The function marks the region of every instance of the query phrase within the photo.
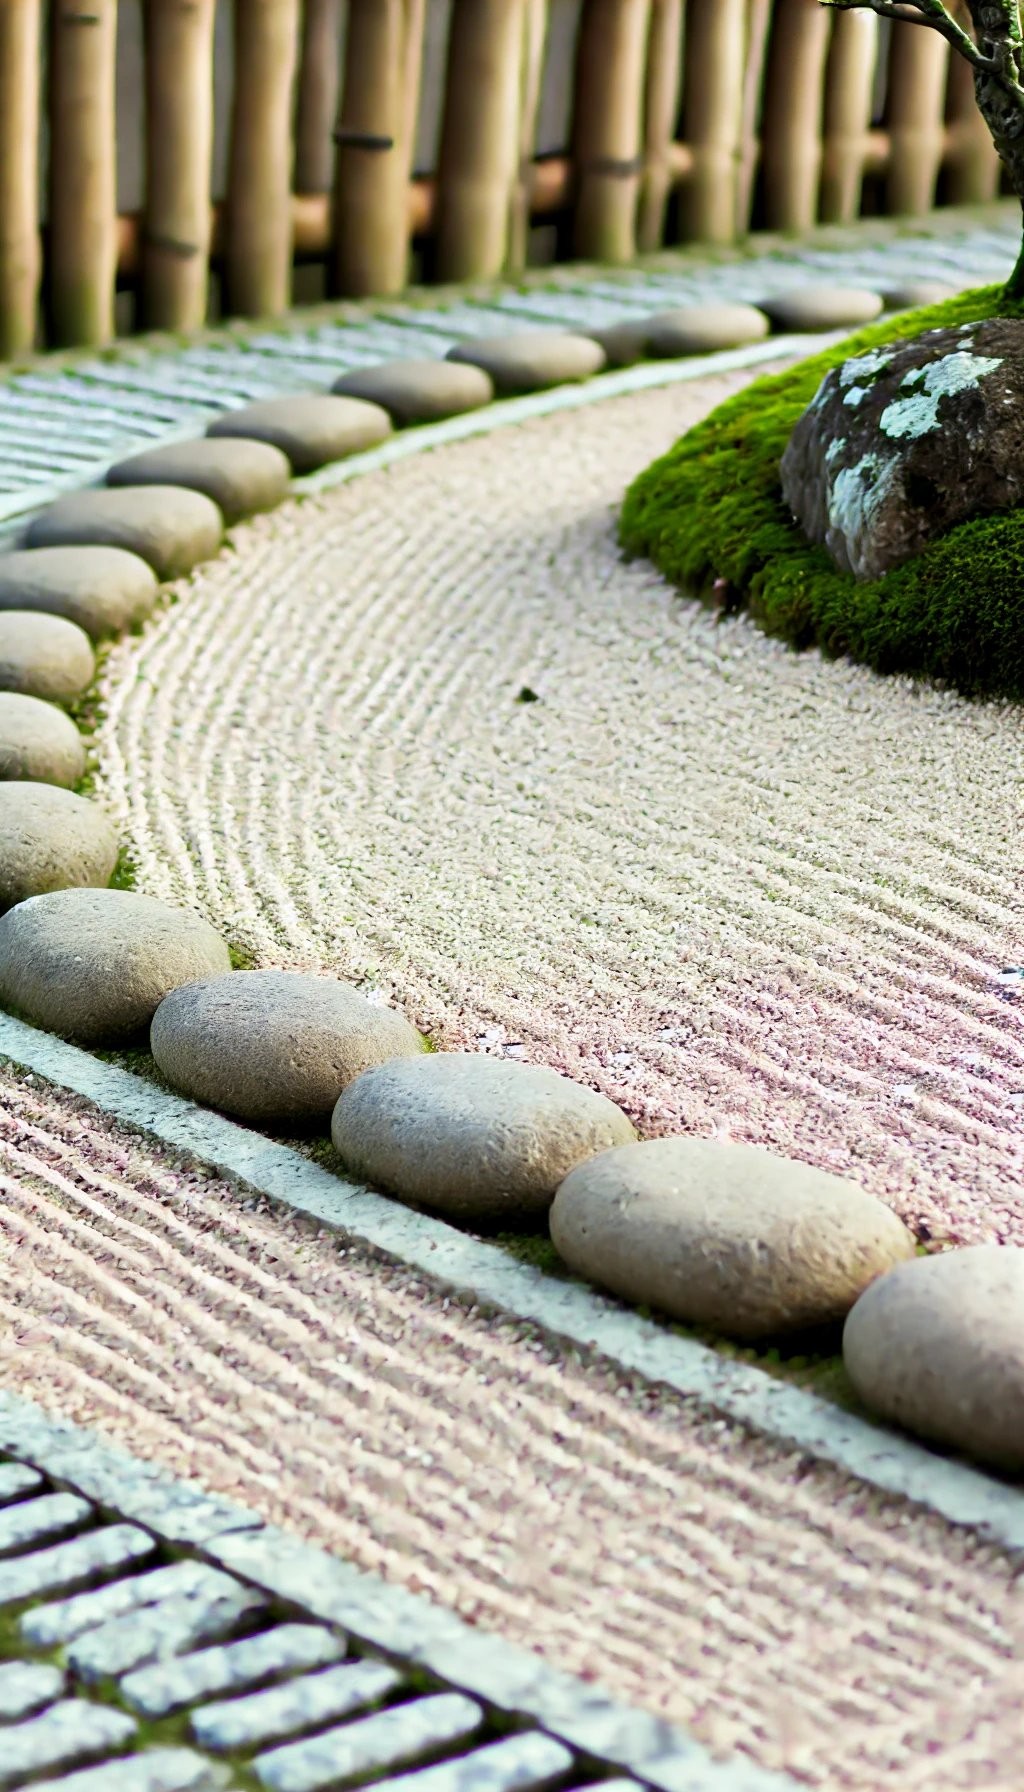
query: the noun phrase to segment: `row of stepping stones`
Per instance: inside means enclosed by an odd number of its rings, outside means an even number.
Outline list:
[[[345,1168],[411,1205],[478,1227],[548,1220],[554,1245],[570,1269],[613,1294],[732,1337],[757,1339],[845,1318],[844,1353],[859,1394],[882,1415],[1002,1467],[1024,1470],[1024,1252],[982,1246],[926,1260],[896,1216],[854,1184],[756,1148],[680,1138],[639,1142],[626,1115],[609,1100],[546,1069],[478,1055],[432,1053],[406,1019],[330,977],[231,970],[228,946],[199,916],[108,885],[119,853],[115,831],[98,806],[73,792],[86,764],[82,740],[62,705],[83,694],[95,676],[94,642],[142,624],[156,604],[160,587],[218,551],[226,524],[280,502],[292,476],[383,441],[392,428],[452,416],[503,395],[575,381],[644,355],[710,352],[780,330],[845,328],[880,313],[884,296],[828,289],[763,306],[693,307],[581,338],[541,332],[465,342],[444,361],[390,363],[343,376],[332,394],[269,400],[217,417],[202,440],[146,451],[110,470],[107,486],[56,500],[30,524],[26,546],[0,558],[0,1005],[81,1045],[111,1045],[148,1033],[157,1068],[175,1090],[253,1125],[327,1125]],[[931,285],[888,296],[894,306],[928,302],[944,295]]]

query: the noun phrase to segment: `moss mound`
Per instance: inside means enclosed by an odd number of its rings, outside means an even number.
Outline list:
[[[810,545],[785,508],[777,468],[792,429],[831,367],[869,348],[936,328],[999,315],[1024,316],[1024,302],[1008,300],[998,286],[887,319],[776,375],[761,378],[717,409],[635,480],[625,499],[620,526],[621,543],[630,555],[647,556],[674,583],[703,596],[717,579],[726,579],[763,630],[801,648],[817,644],[829,657],[848,656],[880,672],[917,674],[946,682],[967,695],[1024,699],[1024,509],[962,524],[911,561],[878,580],[859,584],[836,568],[824,549]]]

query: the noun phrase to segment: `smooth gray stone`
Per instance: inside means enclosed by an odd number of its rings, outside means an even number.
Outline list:
[[[20,1620],[19,1629],[26,1642],[35,1647],[50,1648],[71,1642],[81,1635],[126,1614],[177,1596],[204,1593],[210,1596],[233,1591],[237,1583],[233,1578],[200,1562],[186,1560],[139,1575],[135,1575],[54,1603],[33,1607]]]
[[[249,1589],[237,1587],[226,1593],[184,1595],[120,1618],[80,1637],[67,1651],[68,1665],[86,1682],[118,1677],[152,1662],[183,1653],[202,1644],[217,1641],[230,1634],[242,1618],[265,1608],[264,1597]]]
[[[37,1542],[46,1541],[83,1526],[92,1516],[92,1508],[88,1502],[71,1493],[55,1493],[42,1496],[0,1511],[0,1556],[9,1554]]]
[[[419,1699],[257,1757],[252,1766],[258,1778],[272,1792],[318,1792],[318,1788],[340,1786],[350,1779],[413,1761],[448,1744],[464,1741],[483,1724],[483,1709],[462,1694],[450,1693]]]
[[[347,1650],[347,1640],[320,1626],[295,1622],[235,1643],[218,1646],[168,1662],[137,1670],[124,1678],[119,1692],[126,1703],[148,1719],[162,1717],[214,1695],[247,1688],[298,1670],[322,1666],[342,1660]]]
[[[129,1741],[136,1732],[135,1720],[106,1706],[96,1706],[81,1700],[65,1700],[53,1706],[40,1716],[4,1730],[0,1750],[0,1788],[14,1787],[29,1777],[49,1770],[86,1764],[97,1756],[120,1747]]]
[[[197,1744],[218,1753],[262,1747],[356,1712],[396,1691],[402,1683],[401,1673],[382,1662],[362,1661],[288,1681],[284,1685],[243,1698],[212,1704],[191,1714],[189,1728]]]
[[[64,1675],[59,1669],[48,1665],[24,1662],[14,1662],[0,1666],[0,1723],[16,1722],[56,1700],[64,1689]]]
[[[0,1505],[16,1500],[42,1487],[43,1479],[39,1472],[25,1464],[12,1462],[0,1465]]]
[[[109,1762],[54,1780],[33,1783],[32,1792],[214,1792],[231,1784],[231,1771],[218,1764],[212,1763],[184,1748],[159,1748],[116,1762]]]
[[[574,1756],[564,1745],[540,1732],[528,1732],[512,1736],[482,1749],[404,1776],[375,1782],[375,1792],[387,1787],[407,1792],[539,1792],[564,1776],[574,1766]],[[634,1782],[620,1780],[599,1782],[599,1792],[630,1788],[638,1792]]]
[[[99,1580],[111,1569],[132,1566],[155,1553],[156,1545],[152,1536],[132,1525],[122,1524],[88,1534],[80,1538],[0,1564],[0,1607],[32,1597],[72,1590],[94,1579]]]

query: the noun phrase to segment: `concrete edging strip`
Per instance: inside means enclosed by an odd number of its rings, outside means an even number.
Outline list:
[[[6,1015],[0,1014],[0,1056],[91,1102],[115,1120],[190,1156],[290,1209],[417,1272],[462,1297],[536,1326],[651,1382],[658,1383],[884,1491],[909,1500],[1012,1551],[1024,1551],[1024,1492],[833,1406],[814,1395],[667,1330],[578,1283],[559,1281],[444,1223],[326,1171],[297,1152]]]
[[[193,1484],[175,1479],[78,1426],[51,1418],[35,1404],[0,1392],[0,1450],[75,1491],[117,1518],[133,1522],[172,1547],[188,1551],[353,1636],[366,1647],[425,1670],[509,1716],[526,1718],[599,1765],[628,1771],[657,1792],[796,1792],[798,1782],[739,1757],[720,1762],[676,1725],[613,1699],[600,1689],[547,1665],[539,1656],[478,1629],[419,1594],[413,1594],[300,1541],[232,1503],[215,1499]]]

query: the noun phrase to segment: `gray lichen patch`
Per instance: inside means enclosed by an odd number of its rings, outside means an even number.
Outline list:
[[[893,439],[917,438],[937,428],[940,400],[979,386],[983,379],[1004,364],[1001,357],[975,356],[965,349],[949,355],[925,368],[913,368],[904,376],[901,389],[918,385],[922,388],[906,398],[895,400],[886,407],[879,421],[880,430]]]

